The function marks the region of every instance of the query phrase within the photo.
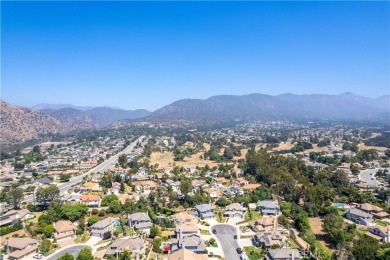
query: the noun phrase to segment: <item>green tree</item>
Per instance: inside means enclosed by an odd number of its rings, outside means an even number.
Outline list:
[[[109,211],[116,214],[120,212],[121,210],[121,205],[119,201],[120,200],[116,200],[112,201],[109,205]]]
[[[40,154],[41,152],[40,146],[38,145],[37,145],[33,147],[32,153],[36,154]]]
[[[154,239],[152,243],[152,248],[153,252],[160,253],[161,251],[162,239],[157,237],[155,238]]]
[[[60,180],[63,182],[68,182],[70,180],[71,176],[70,174],[61,174],[60,176]]]
[[[187,195],[192,189],[191,183],[189,179],[182,179],[180,182],[180,189],[183,195]]]
[[[42,240],[41,244],[39,246],[39,251],[44,254],[50,251],[52,244],[52,242],[50,240],[46,239],[44,240]]]
[[[71,221],[75,221],[86,215],[88,211],[88,206],[84,204],[63,204],[60,209],[60,213],[62,217],[70,220]]]
[[[46,238],[50,238],[52,235],[54,231],[54,229],[53,225],[46,225],[43,230],[43,232],[46,237]]]
[[[88,221],[88,225],[91,226],[100,220],[98,219],[100,218],[95,217],[97,216],[93,216],[89,218]]]
[[[354,241],[352,251],[352,253],[355,257],[355,259],[360,260],[370,260],[375,259],[375,255],[378,249],[379,249],[379,245],[377,241],[374,239],[370,237],[364,235],[360,237],[360,239]]]
[[[161,233],[159,228],[154,226],[154,228],[153,226],[150,230],[150,238],[155,238],[155,237],[160,235]]]
[[[115,194],[111,194],[106,196],[102,199],[101,204],[101,206],[109,206],[112,202],[117,201],[119,201],[119,199]]]
[[[22,189],[18,188],[12,188],[6,195],[6,201],[9,205],[13,206],[14,209],[18,209],[24,197],[24,194]]]
[[[57,259],[59,260],[74,260],[74,256],[69,253],[67,253],[62,256]]]
[[[83,248],[79,253],[76,259],[77,260],[93,260],[94,258],[90,249],[88,248]]]
[[[60,192],[58,187],[55,185],[48,185],[50,186],[40,188],[36,193],[36,201],[41,205],[46,208],[53,200],[58,199],[59,199]]]

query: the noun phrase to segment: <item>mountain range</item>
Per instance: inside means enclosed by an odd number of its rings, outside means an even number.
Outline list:
[[[1,111],[0,125],[1,132],[0,143],[9,145],[36,138],[40,135],[50,133],[65,133],[70,131],[102,128],[117,124],[121,125],[132,124],[136,122],[161,122],[195,126],[216,125],[228,122],[244,122],[254,120],[281,120],[298,121],[321,120],[327,119],[332,120],[342,120],[372,122],[378,122],[384,124],[390,124],[390,94],[374,99],[356,95],[351,93],[346,93],[338,95],[325,95],[321,94],[307,95],[298,95],[288,93],[276,96],[261,94],[252,94],[240,96],[226,95],[213,96],[207,99],[184,99],[176,101],[153,112],[142,109],[134,110],[133,111],[107,107],[84,107],[62,104],[53,105],[49,104],[42,104],[29,108],[23,108],[1,101]]]
[[[346,93],[338,95],[325,95],[319,94],[307,95],[284,94],[276,96],[261,94],[252,94],[240,96],[227,95],[213,96],[205,100],[197,99],[182,99],[155,111],[145,119],[152,121],[170,121],[185,120],[195,122],[211,122],[261,120],[321,120],[325,119],[336,120],[346,120],[361,121],[365,120],[381,122],[390,122],[390,95],[383,96],[377,99],[373,99],[355,95],[351,93]]]

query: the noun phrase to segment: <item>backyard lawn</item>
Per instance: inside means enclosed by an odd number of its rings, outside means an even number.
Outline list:
[[[256,260],[261,259],[265,256],[265,252],[260,248],[258,248],[254,246],[247,246],[249,247],[244,247],[244,250],[249,259],[250,260]]]
[[[256,211],[252,210],[251,211],[250,215],[247,211],[245,215],[245,222],[249,222],[257,219],[260,217],[260,213]]]

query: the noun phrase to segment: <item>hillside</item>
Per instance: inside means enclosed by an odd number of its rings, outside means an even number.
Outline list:
[[[376,100],[355,95],[351,93],[346,93],[339,95],[305,95],[285,94],[277,96],[273,96],[261,94],[253,94],[241,96],[225,95],[211,97],[205,100],[195,99],[185,99],[177,101],[158,110],[152,113],[147,119],[151,121],[164,121],[187,120],[197,123],[212,122],[242,121],[255,120],[320,120],[327,119],[336,120],[371,121],[387,123],[390,118],[390,107],[385,105],[389,98],[384,97],[380,98],[381,103]]]
[[[62,126],[61,122],[37,110],[19,107],[0,100],[0,116],[0,128],[1,132],[0,139],[0,143],[6,145],[10,145],[23,142],[37,137],[42,134],[61,132]]]
[[[104,107],[96,107],[87,111],[86,112],[98,118],[107,125],[119,120],[128,119],[133,119],[142,118],[148,116],[151,112],[148,111],[144,109],[130,110],[126,110],[114,108]]]
[[[103,121],[87,112],[86,112],[72,108],[64,108],[57,110],[49,109],[41,110],[42,112],[55,118],[61,122],[64,127],[67,131],[81,130],[101,128],[105,125]]]

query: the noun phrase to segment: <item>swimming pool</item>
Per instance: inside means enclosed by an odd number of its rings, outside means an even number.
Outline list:
[[[340,203],[333,203],[333,206],[336,208],[344,208],[344,204]]]

